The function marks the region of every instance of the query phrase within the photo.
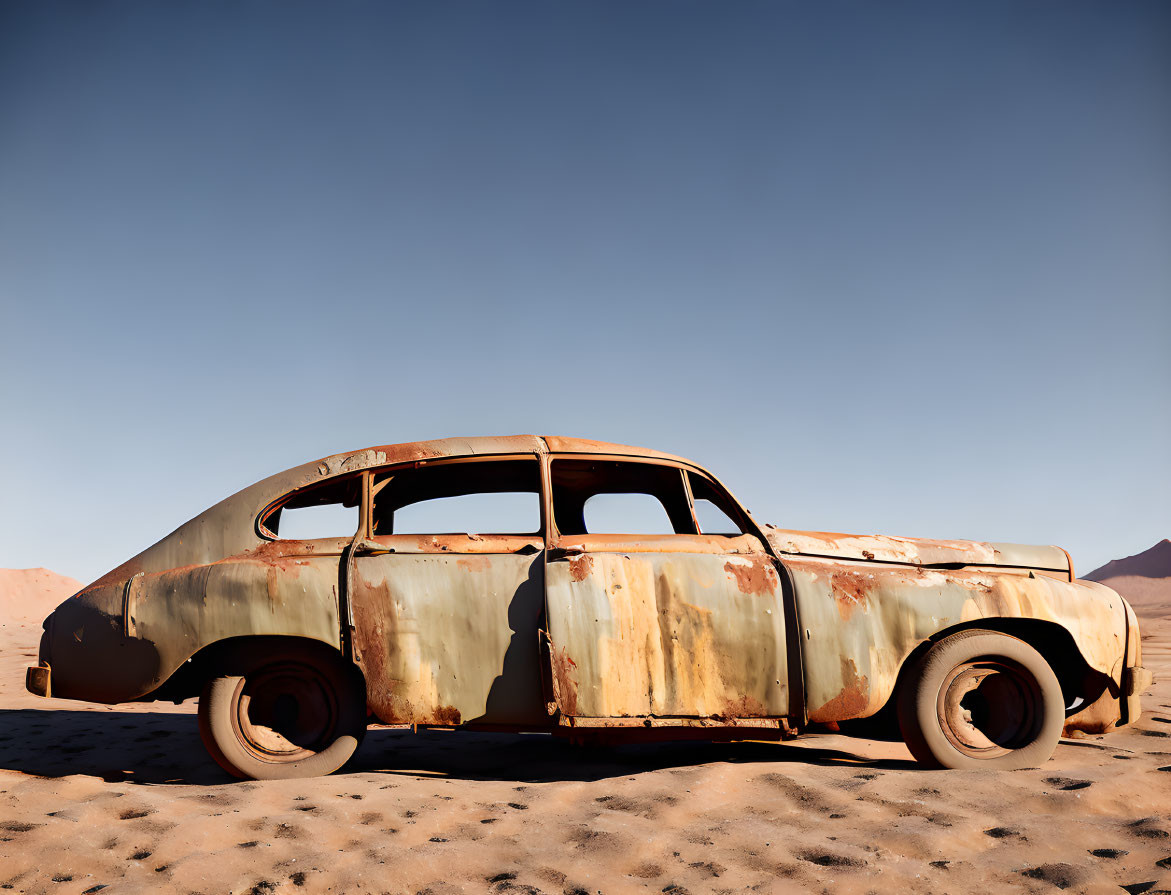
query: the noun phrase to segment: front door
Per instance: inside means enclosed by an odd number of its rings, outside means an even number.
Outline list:
[[[533,457],[443,461],[375,472],[371,482],[370,534],[364,552],[353,558],[354,657],[365,674],[369,707],[383,723],[451,726],[468,723],[522,725],[547,722],[541,686],[538,633],[544,590],[544,574],[539,462]]]
[[[711,480],[678,466],[629,460],[554,456],[550,464],[553,536],[546,568],[546,595],[551,671],[556,709],[579,722],[586,719],[695,719],[729,723],[736,719],[783,718],[789,714],[783,593],[776,565],[733,502]],[[702,516],[724,520],[703,526]]]

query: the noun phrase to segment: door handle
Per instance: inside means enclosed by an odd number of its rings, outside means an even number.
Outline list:
[[[553,561],[575,557],[584,555],[584,550],[577,547],[554,547],[549,549],[548,554],[549,561]]]

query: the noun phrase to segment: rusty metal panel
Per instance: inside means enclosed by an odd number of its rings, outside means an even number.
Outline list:
[[[46,659],[55,666],[55,688],[60,696],[106,702],[133,701],[155,690],[193,654],[218,640],[247,635],[278,635],[311,638],[336,647],[340,646],[337,595],[339,554],[336,541],[329,544],[336,552],[313,555],[312,542],[286,543],[255,553],[206,565],[195,565],[153,573],[139,573],[124,583],[88,587],[56,610],[52,636]],[[286,547],[288,554],[277,552],[276,547]]]
[[[1029,574],[979,570],[936,570],[876,563],[853,563],[837,560],[786,557],[784,563],[794,582],[804,658],[806,695],[809,721],[825,722],[870,716],[885,704],[893,691],[901,664],[921,642],[952,626],[987,618],[1025,618],[1051,621],[1068,630],[1089,666],[1107,675],[1115,670],[1124,648],[1121,599],[1111,591]]]
[[[445,536],[436,539],[401,536],[376,540],[401,543],[394,553],[355,558],[355,651],[367,681],[368,704],[377,717],[386,724],[548,724],[542,692],[538,650],[538,627],[543,597],[543,557],[540,549],[531,552],[485,553],[483,539],[472,540],[464,536]],[[408,553],[401,542],[415,540],[417,552]]]
[[[782,587],[772,559],[764,554],[608,552],[595,551],[548,564],[547,602],[555,691],[562,714],[582,718],[661,717],[703,717],[725,720],[756,717],[785,717],[789,710]]]
[[[1002,566],[1060,571],[1068,581],[1072,572],[1068,553],[1059,547],[953,540],[938,540],[902,537],[785,530],[768,525],[765,529],[769,542],[779,554],[836,557],[849,560],[889,562],[910,565],[936,565],[959,564],[975,566]]]
[[[192,654],[218,640],[246,635],[271,635],[307,637],[339,648],[339,623],[337,611],[338,555],[305,555],[271,556],[264,559],[244,558],[144,577],[134,604],[136,637],[152,644],[159,654],[158,680],[152,681],[143,693],[159,685]]]

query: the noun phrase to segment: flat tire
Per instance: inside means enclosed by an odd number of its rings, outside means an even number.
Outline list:
[[[309,654],[266,662],[243,674],[221,674],[208,681],[200,697],[198,713],[200,735],[211,757],[232,776],[261,780],[321,776],[338,771],[358,748],[366,730],[365,694],[355,675],[340,661],[328,661]]]
[[[927,767],[957,769],[1013,769],[1039,767],[1053,755],[1065,721],[1065,704],[1060,683],[1046,660],[1030,644],[1006,634],[984,630],[967,630],[937,641],[918,661],[899,690],[897,706],[900,729],[907,746],[918,761]]]

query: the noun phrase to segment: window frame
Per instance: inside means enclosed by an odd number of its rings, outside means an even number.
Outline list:
[[[268,503],[255,517],[255,531],[262,539],[272,542],[303,543],[321,541],[348,541],[364,530],[364,506],[369,487],[364,472],[348,472],[320,481],[312,482],[287,491]],[[358,523],[356,531],[348,534],[305,539],[283,537],[277,532],[271,531],[266,524],[268,520],[294,498],[309,491],[330,487],[350,478],[358,480],[359,498],[356,507],[358,511]]]
[[[684,469],[684,479],[691,512],[697,532],[706,537],[741,537],[749,534],[762,538],[764,533],[758,533],[758,528],[751,516],[730,491],[711,475],[693,467]],[[725,498],[729,506],[734,510],[733,514],[725,513],[728,518],[742,530],[736,535],[728,535],[717,533],[703,533],[695,508],[695,500],[690,478],[692,474],[706,482],[713,492]],[[723,512],[718,504],[712,503]]]
[[[544,538],[547,529],[545,468],[538,453],[485,454],[457,457],[445,457],[432,460],[424,459],[367,469],[363,474],[364,480],[360,530],[363,538],[392,538],[396,537],[415,538],[433,536],[445,536],[453,533],[425,533],[373,535],[373,505],[376,494],[373,487],[374,477],[383,474],[395,474],[408,470],[460,464],[515,461],[531,461],[537,466],[538,486],[534,493],[537,499],[539,514],[537,529],[530,533],[500,533],[503,537]],[[470,533],[494,538],[498,533]]]
[[[578,539],[604,535],[608,537],[627,535],[633,539],[645,539],[651,537],[675,537],[680,538],[713,537],[729,539],[727,535],[703,535],[695,511],[694,499],[688,474],[694,474],[707,482],[715,492],[724,496],[740,518],[732,517],[732,521],[737,522],[744,531],[735,537],[750,535],[763,540],[763,535],[749,513],[745,510],[727,488],[723,487],[715,478],[702,469],[692,464],[669,459],[605,453],[551,452],[544,457],[547,508],[545,512],[548,521],[547,542],[551,544],[562,539]],[[695,530],[691,533],[672,532],[654,536],[631,533],[588,533],[584,535],[563,533],[556,526],[556,511],[553,505],[552,484],[552,464],[559,460],[590,460],[603,462],[634,463],[678,470],[681,478],[692,526]]]
[[[357,533],[337,538],[316,539],[348,542],[354,538],[372,538],[373,479],[378,474],[439,465],[517,460],[530,460],[538,464],[539,482],[538,498],[541,528],[530,537],[541,538],[549,546],[564,538],[579,538],[581,535],[565,535],[556,528],[552,494],[552,463],[559,459],[570,460],[593,460],[643,464],[679,470],[691,520],[696,534],[669,534],[661,537],[721,538],[728,539],[728,535],[703,535],[696,513],[689,474],[695,475],[708,483],[716,493],[723,495],[737,514],[733,518],[744,530],[743,534],[765,541],[764,533],[751,514],[717,478],[702,468],[690,463],[671,459],[612,453],[534,451],[468,455],[458,457],[426,458],[369,468],[332,477],[323,481],[308,483],[284,492],[264,506],[254,519],[255,532],[264,540],[271,542],[306,543],[296,539],[284,538],[268,530],[264,523],[274,512],[295,496],[309,489],[325,486],[351,476],[360,478],[359,521]]]

